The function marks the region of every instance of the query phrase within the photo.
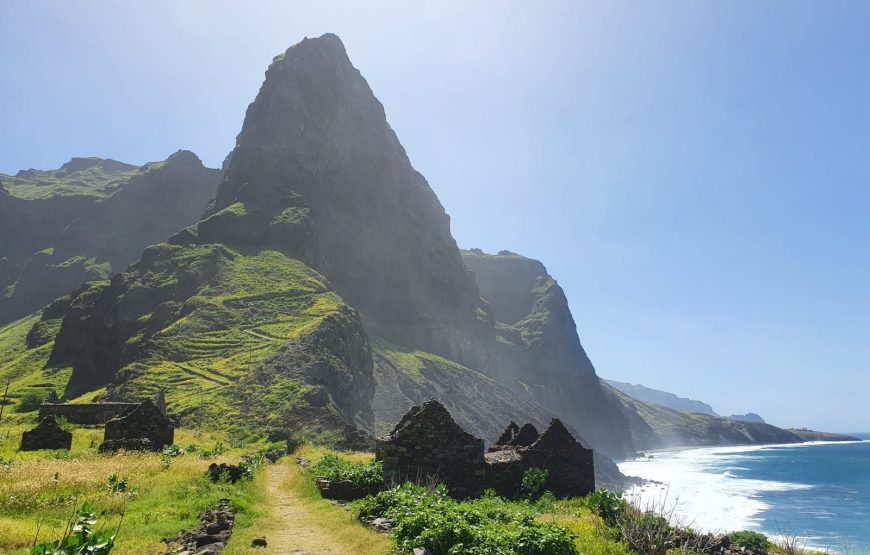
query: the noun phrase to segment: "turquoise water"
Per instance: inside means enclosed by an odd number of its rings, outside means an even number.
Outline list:
[[[677,505],[677,512],[697,527],[718,531],[754,528],[776,538],[782,529],[800,536],[809,547],[826,548],[839,552],[870,553],[870,441],[861,443],[825,443],[782,446],[711,448],[655,453],[654,458],[623,463],[619,466],[625,473],[659,481],[667,485],[646,486],[633,492],[640,499],[648,500],[657,496]]]

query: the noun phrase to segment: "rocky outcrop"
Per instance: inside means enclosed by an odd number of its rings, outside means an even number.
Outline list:
[[[477,249],[463,252],[466,265],[474,274],[482,295],[488,302],[497,324],[498,342],[498,368],[494,377],[556,415],[574,428],[597,449],[612,457],[624,457],[633,454],[634,449],[627,422],[617,400],[602,388],[593,366],[582,346],[564,292],[540,262],[506,251],[491,256]]]
[[[386,118],[383,107],[357,69],[351,63],[338,36],[329,34],[300,42],[275,59],[254,102],[249,107],[213,205],[198,232],[201,241],[234,244],[271,244],[301,258],[328,278],[341,297],[361,311],[365,320],[374,322],[386,338],[412,348],[434,353],[480,369],[487,364],[485,343],[492,340],[491,324],[480,302],[476,286],[466,270],[450,230],[448,216],[425,179],[413,167]]]

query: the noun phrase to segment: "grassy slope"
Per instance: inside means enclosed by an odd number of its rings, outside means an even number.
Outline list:
[[[124,317],[140,326],[125,343],[137,353],[136,361],[121,367],[113,383],[108,383],[110,396],[121,399],[151,398],[161,387],[167,388],[168,410],[183,415],[186,426],[205,425],[255,436],[254,429],[286,425],[287,410],[307,410],[310,385],[291,369],[266,373],[253,371],[262,363],[287,348],[304,341],[324,325],[348,319],[348,307],[329,289],[322,277],[301,262],[270,250],[242,252],[212,245],[202,246],[156,245],[145,255],[156,261],[138,273],[129,275],[123,294],[116,300]],[[46,365],[53,346],[52,340],[32,350],[24,343],[28,332],[39,319],[34,315],[0,329],[0,380],[11,379],[10,396],[13,400],[31,389],[44,395],[51,387],[62,393],[67,388],[68,400],[79,401],[103,397],[103,384],[69,385],[72,370],[67,362],[55,367]],[[150,302],[155,292],[175,287],[186,275],[214,262],[219,259],[217,272],[177,307],[179,311],[155,327],[149,325],[165,316],[166,304]],[[108,284],[96,284],[90,292],[97,296]],[[44,325],[60,326],[58,321]]]
[[[454,362],[429,353],[404,350],[383,340],[373,341],[376,384],[375,401],[376,432],[379,436],[388,433],[407,411],[409,407],[434,398],[442,402],[461,426],[491,443],[499,436],[511,420],[521,423],[531,422],[542,431],[551,416],[541,409],[524,400],[501,384],[475,371]]]
[[[105,161],[78,171],[70,172],[62,170],[31,170],[14,177],[0,174],[0,180],[9,193],[17,197],[28,200],[42,199],[58,196],[88,196],[98,198],[106,198],[135,173],[139,168],[134,166],[112,161]]]
[[[27,334],[39,320],[39,315],[32,315],[0,328],[0,386],[4,387],[9,382],[9,403],[13,404],[23,395],[31,391],[44,395],[50,389],[63,390],[71,374],[71,367],[51,368],[46,366],[53,345],[51,341],[35,348],[28,348],[26,342]],[[56,328],[59,324],[58,320],[47,324]],[[10,417],[8,406],[5,415]]]

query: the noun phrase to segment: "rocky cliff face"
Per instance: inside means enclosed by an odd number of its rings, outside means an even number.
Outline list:
[[[193,153],[180,151],[165,161],[147,164],[140,168],[115,161],[96,158],[75,158],[59,169],[51,171],[25,170],[14,176],[0,176],[6,188],[0,195],[0,299],[0,325],[29,314],[59,297],[67,294],[83,282],[105,279],[135,260],[146,246],[165,240],[168,236],[197,219],[217,188],[217,170],[207,169]]]
[[[413,167],[386,118],[384,110],[357,69],[353,67],[338,36],[329,34],[297,44],[275,59],[255,100],[250,106],[213,206],[199,233],[203,241],[268,244],[290,249],[327,277],[338,293],[355,307],[389,339],[477,367],[486,366],[484,342],[491,337],[491,324],[481,306],[476,286],[464,266],[449,227],[449,218],[428,183]]]
[[[580,342],[564,292],[540,262],[506,251],[490,256],[477,249],[463,252],[466,265],[474,273],[482,295],[488,301],[497,324],[498,342],[498,370],[496,378],[516,391],[525,393],[538,405],[545,407],[577,429],[592,445],[613,457],[633,455],[632,440],[619,402],[602,387],[593,367]]]

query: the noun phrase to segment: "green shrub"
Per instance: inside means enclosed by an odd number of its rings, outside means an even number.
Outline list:
[[[162,456],[173,458],[181,456],[185,454],[185,450],[180,446],[175,444],[165,445],[162,451]]]
[[[356,463],[332,454],[325,456],[311,468],[315,476],[331,481],[349,481],[360,487],[371,487],[383,484],[383,473],[381,461],[373,461],[366,463]]]
[[[620,515],[621,515],[626,503],[621,492],[611,492],[603,488],[591,494],[586,499],[586,504],[588,508],[597,514],[610,526],[615,526]]]
[[[107,488],[109,492],[114,493],[125,493],[127,490],[129,482],[127,477],[119,477],[116,473],[109,476],[107,483]]]
[[[95,532],[92,527],[97,523],[93,507],[89,503],[85,503],[79,511],[76,520],[61,539],[34,546],[29,555],[104,555],[109,554],[114,546],[116,531],[106,530]]]
[[[43,401],[42,395],[36,392],[30,391],[23,394],[16,407],[16,412],[23,413],[35,411],[39,409]]]
[[[773,546],[773,544],[765,535],[755,531],[745,530],[744,531],[734,532],[729,535],[729,538],[733,544],[745,547],[752,547],[766,550],[770,550]]]
[[[408,483],[357,502],[355,506],[361,519],[386,518],[394,523],[393,535],[400,551],[408,552],[420,546],[437,555],[573,555],[577,553],[573,533],[555,524],[537,522],[533,508],[528,503],[510,504],[491,494],[476,500],[460,502],[448,497],[446,488],[439,486],[433,491]]]
[[[544,492],[544,488],[549,476],[549,471],[537,468],[529,468],[524,473],[521,482],[521,490],[524,497],[534,500],[539,498]]]

